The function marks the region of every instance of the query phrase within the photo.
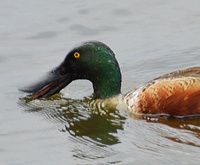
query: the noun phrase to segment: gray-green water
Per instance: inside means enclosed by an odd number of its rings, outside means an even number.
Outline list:
[[[38,0],[32,1],[18,0],[16,1],[1,1],[0,6],[0,91],[0,164],[12,165],[19,164],[93,164],[199,164],[200,158],[200,119],[181,120],[173,119],[162,119],[153,121],[132,119],[129,115],[121,110],[103,111],[96,111],[89,107],[86,101],[92,93],[91,83],[84,81],[76,81],[62,91],[62,96],[65,100],[64,106],[59,99],[41,101],[37,100],[32,104],[24,103],[23,98],[25,94],[18,92],[18,88],[36,80],[63,60],[68,50],[80,42],[90,40],[99,40],[110,46],[115,53],[120,65],[123,76],[122,93],[126,93],[135,87],[162,74],[187,67],[200,66],[200,1],[196,0],[186,1],[187,0],[167,1],[158,0],[152,1],[147,0],[111,1],[65,1],[61,0],[57,1]]]

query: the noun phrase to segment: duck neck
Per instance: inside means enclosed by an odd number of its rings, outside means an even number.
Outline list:
[[[102,69],[100,71],[97,75],[94,75],[94,77],[92,81],[94,90],[94,94],[95,93],[97,98],[103,99],[110,98],[121,93],[121,74],[118,63],[115,63],[115,66],[110,69],[109,67],[105,67]]]

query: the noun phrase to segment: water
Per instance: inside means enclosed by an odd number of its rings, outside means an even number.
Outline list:
[[[199,66],[200,56],[200,12],[199,8],[200,4],[198,0],[164,1],[160,0],[152,1],[145,0],[123,1],[72,1],[37,1],[29,1],[20,0],[16,1],[2,1],[0,5],[0,67],[0,87],[1,91],[0,98],[0,164],[85,164],[199,164],[200,144],[200,119],[170,119],[140,120],[134,119],[120,109],[107,111],[93,109],[88,106],[87,101],[92,93],[91,83],[84,81],[74,82],[62,91],[62,99],[44,100],[26,103],[22,98],[26,95],[16,90],[20,87],[36,80],[63,60],[67,51],[80,42],[91,40],[99,40],[110,46],[115,53],[120,65],[123,76],[122,93],[126,93],[141,84],[163,74],[176,70],[189,67]]]

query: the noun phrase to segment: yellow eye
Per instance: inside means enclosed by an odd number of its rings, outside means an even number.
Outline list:
[[[74,56],[76,59],[80,58],[80,53],[76,52],[75,51]]]

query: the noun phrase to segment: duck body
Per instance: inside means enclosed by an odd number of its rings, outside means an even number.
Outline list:
[[[170,73],[153,80],[127,93],[123,98],[123,100],[127,106],[129,111],[139,114],[168,114],[172,116],[191,115],[200,113],[200,67],[191,68]]]
[[[121,94],[121,74],[119,65],[112,50],[109,47],[102,43],[97,41],[83,43],[70,51],[69,52],[63,62],[57,67],[51,71],[40,81],[30,86],[26,87],[20,90],[27,92],[32,93],[31,97],[34,99],[42,97],[49,97],[56,93],[73,81],[77,79],[86,79],[92,82],[95,95],[97,99],[109,99],[118,95]],[[142,114],[168,114],[172,116],[176,116],[198,114],[200,113],[200,66],[195,68],[191,68],[174,72],[164,75],[134,89],[123,96],[122,99],[127,108],[131,113]]]

